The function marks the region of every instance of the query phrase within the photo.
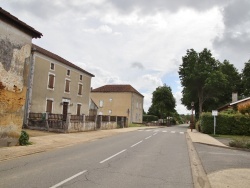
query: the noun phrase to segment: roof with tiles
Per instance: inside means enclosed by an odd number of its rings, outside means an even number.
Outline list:
[[[41,33],[25,23],[20,20],[16,17],[11,14],[0,7],[0,20],[1,20],[11,25],[16,28],[33,37],[34,38],[41,38],[42,35],[43,37],[42,33]]]
[[[143,97],[145,97],[130,85],[105,85],[103,86],[92,90],[91,92],[130,92],[135,93]]]
[[[88,72],[72,63],[57,55],[42,48],[34,44],[32,44],[32,52],[36,52],[40,53],[44,55],[60,62],[68,66],[78,70],[92,77],[94,77],[94,75]]]

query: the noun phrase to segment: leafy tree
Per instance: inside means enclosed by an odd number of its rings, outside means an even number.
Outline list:
[[[176,102],[174,97],[173,96],[171,88],[165,84],[164,85],[164,86],[157,87],[155,91],[153,92],[152,103],[151,107],[149,109],[148,114],[155,115],[159,117],[160,118],[164,118],[168,115],[169,117],[171,113],[176,111],[175,110]]]
[[[194,49],[187,50],[186,55],[182,57],[183,64],[179,66],[179,75],[183,89],[182,93],[183,93],[182,103],[190,109],[191,107],[191,101],[196,102],[198,101],[198,105],[195,103],[195,107],[199,106],[198,107],[198,111],[200,115],[203,110],[203,105],[205,101],[209,99],[214,97],[218,97],[223,94],[221,92],[225,88],[227,80],[224,74],[220,71],[218,66],[219,62],[215,60],[210,51],[205,48],[202,52],[198,53]]]
[[[249,61],[245,63],[245,66],[243,70],[242,71],[242,82],[244,90],[244,95],[246,96],[250,96],[250,59]]]

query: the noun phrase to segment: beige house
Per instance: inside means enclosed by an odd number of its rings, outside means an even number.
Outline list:
[[[42,34],[31,27],[0,7],[0,146],[7,146],[16,145],[20,136],[23,123],[24,110],[24,106],[26,98],[26,94],[28,82],[29,68],[31,52],[32,40],[34,38],[40,38]]]
[[[67,114],[69,113],[73,115],[88,114],[89,112],[90,94],[91,82],[91,78],[95,76],[88,72],[66,60],[61,57],[46,50],[38,46],[34,45],[32,47],[32,51],[31,72],[29,81],[29,85],[28,98],[26,105],[26,123],[29,112],[36,113],[44,113],[46,112],[56,114],[63,114],[63,119],[66,121]]]
[[[135,89],[130,85],[107,85],[94,89],[91,90],[91,98],[98,107],[98,115],[122,116],[124,116],[128,118],[128,123],[142,123],[143,109],[143,102],[144,96]]]

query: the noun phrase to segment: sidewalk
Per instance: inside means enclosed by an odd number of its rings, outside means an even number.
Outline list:
[[[207,177],[209,181],[212,188],[224,188],[228,187],[233,188],[239,188],[237,187],[245,188],[250,187],[250,169],[248,168],[241,169],[235,168],[229,168],[231,169],[222,170],[208,174],[207,173]],[[188,129],[187,132],[189,136],[193,143],[200,143],[219,147],[230,148],[209,135],[198,132],[194,129],[192,133],[190,129]]]
[[[73,133],[67,134],[54,134],[45,136],[31,137],[30,138],[30,142],[34,143],[32,145],[24,146],[20,146],[6,147],[0,148],[0,162],[3,161],[20,157],[36,153],[38,153],[46,151],[53,149],[65,147],[79,143],[81,143],[95,140],[121,133],[126,132],[134,131],[140,129],[157,128],[155,127],[132,127],[128,128],[118,129],[103,130],[84,132]]]

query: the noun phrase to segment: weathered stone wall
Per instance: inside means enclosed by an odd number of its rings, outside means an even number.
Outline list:
[[[21,132],[23,122],[24,108],[27,87],[29,68],[31,49],[31,42],[32,38],[26,34],[15,28],[5,23],[0,20],[0,146],[7,146],[16,145]]]

